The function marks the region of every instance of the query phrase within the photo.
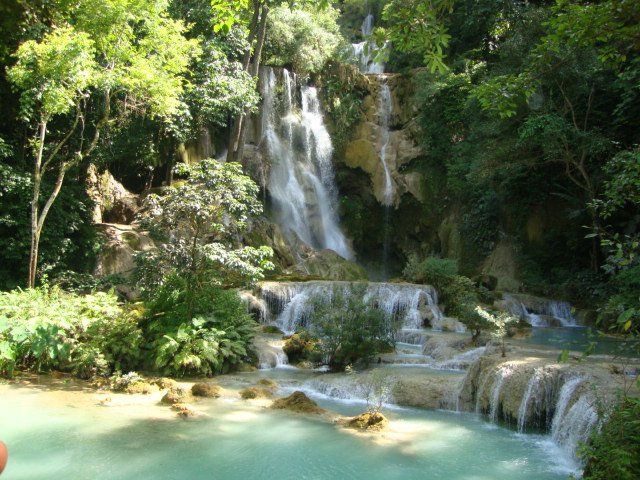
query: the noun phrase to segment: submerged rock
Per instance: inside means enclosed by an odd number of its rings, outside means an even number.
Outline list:
[[[265,378],[258,380],[257,384],[262,387],[274,390],[278,388],[278,383],[275,381],[271,379]]]
[[[159,390],[157,386],[146,381],[141,380],[132,383],[128,385],[124,388],[124,392],[130,394],[150,394]]]
[[[239,392],[242,399],[247,399],[272,398],[273,394],[271,389],[259,387],[249,387],[244,389]]]
[[[197,383],[192,386],[191,391],[192,395],[200,397],[215,398],[219,398],[221,388],[217,384],[211,383]]]
[[[171,406],[173,410],[177,411],[178,416],[185,418],[191,417],[196,415],[196,412],[189,407],[188,405],[181,403],[176,403]]]
[[[381,431],[386,429],[389,425],[389,420],[382,414],[378,412],[372,413],[366,412],[354,417],[341,422],[345,427],[368,431]]]
[[[325,413],[325,410],[321,408],[312,400],[308,398],[306,394],[300,391],[296,391],[288,396],[274,401],[271,406],[272,409],[284,409],[299,413],[318,414]]]

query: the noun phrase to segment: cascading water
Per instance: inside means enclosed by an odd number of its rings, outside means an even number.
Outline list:
[[[394,193],[394,186],[389,167],[387,163],[387,154],[390,138],[390,123],[393,107],[390,89],[385,78],[381,76],[381,81],[379,99],[380,149],[380,158],[384,174],[384,183],[383,198],[384,218],[383,255],[382,259],[383,269],[383,273],[385,280],[388,275],[387,267],[389,258],[390,242],[390,219]]]
[[[357,60],[359,69],[362,73],[377,74],[383,73],[385,67],[383,63],[376,62],[372,53],[376,46],[369,39],[373,31],[374,19],[373,14],[369,13],[365,18],[361,26],[361,32],[364,40],[361,42],[352,44],[352,50],[354,58]]]
[[[424,322],[430,323],[436,330],[443,318],[437,304],[437,294],[432,287],[425,285],[378,283],[368,283],[364,288],[363,301],[370,302],[385,313],[389,331],[392,332],[396,323],[402,328],[401,333],[406,332],[404,339],[420,339],[422,335],[411,336],[413,332],[421,333]],[[263,322],[273,324],[286,333],[292,333],[300,327],[306,327],[309,316],[313,308],[314,301],[331,302],[334,289],[343,289],[346,295],[352,294],[353,284],[348,282],[311,281],[313,282],[264,282],[259,285],[260,297],[264,300],[268,314]]]
[[[527,307],[518,295],[510,294],[505,294],[503,298],[507,309],[509,313],[525,320],[534,327],[550,327],[549,319],[553,320],[563,327],[573,327],[577,326],[577,322],[573,313],[573,309],[570,303],[562,301],[539,299],[535,308]]]
[[[333,149],[330,136],[325,126],[316,88],[309,86],[300,86],[298,95],[297,78],[285,69],[282,73],[282,101],[278,101],[278,78],[273,68],[266,67],[261,70],[261,81],[263,98],[262,121],[262,138],[271,166],[267,187],[274,204],[276,216],[284,232],[295,236],[307,244],[318,249],[331,249],[348,260],[353,256],[346,239],[339,226],[336,213],[337,195],[332,164]]]

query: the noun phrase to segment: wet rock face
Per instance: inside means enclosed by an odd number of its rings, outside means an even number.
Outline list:
[[[423,200],[422,187],[422,177],[418,172],[402,172],[403,167],[423,153],[413,137],[413,118],[415,114],[411,100],[413,80],[411,76],[393,75],[386,75],[368,79],[367,88],[370,92],[363,102],[364,116],[360,124],[356,127],[354,135],[344,148],[344,163],[351,168],[360,168],[370,177],[376,199],[381,203],[387,203],[385,163],[389,170],[393,192],[391,202],[396,208],[403,194],[408,193],[419,201]],[[386,102],[381,102],[381,92],[387,87],[390,99]]]

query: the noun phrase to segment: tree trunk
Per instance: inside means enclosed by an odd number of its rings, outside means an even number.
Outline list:
[[[41,179],[42,171],[41,171],[47,123],[46,119],[42,119],[39,125],[38,132],[38,150],[35,161],[33,180],[33,188],[31,206],[31,240],[29,266],[28,272],[27,287],[32,289],[35,285],[35,281],[37,268],[39,239],[38,225],[39,221],[39,212],[38,207],[41,185]]]
[[[267,5],[265,5],[262,10],[262,14],[260,19],[260,23],[257,43],[252,64],[251,65],[250,73],[252,77],[257,77],[259,70],[262,52],[266,35],[266,23],[269,9]],[[242,117],[243,119],[240,124],[240,129],[236,146],[236,152],[235,156],[236,160],[242,162],[244,149],[247,126],[246,120],[249,114],[249,109],[246,109]]]
[[[243,61],[243,68],[253,77],[257,76],[266,33],[266,23],[269,9],[267,5],[261,5],[260,0],[254,0],[254,12],[250,28],[249,40],[250,48],[245,54]],[[234,119],[230,137],[227,158],[228,162],[237,162],[242,160],[244,141],[246,134],[246,119],[249,114],[249,109],[246,109]],[[257,36],[257,40],[255,48],[253,51],[253,62],[251,63],[251,56],[252,50],[251,45]]]

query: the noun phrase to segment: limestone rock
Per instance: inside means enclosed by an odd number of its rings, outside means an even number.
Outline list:
[[[347,420],[342,424],[347,427],[365,431],[382,431],[389,427],[389,420],[382,414],[378,412],[372,413],[366,412]]]
[[[134,253],[140,251],[147,251],[155,247],[153,240],[149,237],[147,233],[136,230],[134,226],[118,224],[100,224],[97,227],[104,240],[94,272],[96,276],[102,276],[119,274],[126,275],[132,272],[135,267]]]
[[[244,389],[239,392],[241,399],[248,399],[272,398],[273,394],[272,390],[268,388],[258,387],[249,387]]]
[[[166,394],[162,397],[161,402],[165,404],[171,405],[179,403],[185,403],[189,401],[191,395],[187,391],[180,387],[178,387],[169,390]]]
[[[322,250],[314,252],[297,264],[287,269],[285,273],[290,274],[304,276],[310,276],[327,280],[344,280],[348,281],[367,280],[367,273],[360,265],[345,259],[332,250]]]
[[[493,251],[485,261],[482,268],[482,274],[494,276],[497,280],[496,289],[506,291],[519,291],[521,284],[518,278],[517,259],[515,248],[512,244],[505,240],[501,240],[496,246]]]
[[[93,219],[94,223],[112,223],[129,224],[133,222],[140,205],[138,196],[130,192],[119,182],[114,178],[108,170],[102,173],[98,173],[96,166],[92,164],[88,167],[86,183],[88,196],[92,199],[94,206]]]
[[[270,407],[273,409],[284,409],[299,413],[316,414],[321,414],[325,412],[325,410],[319,407],[314,401],[310,399],[302,391],[296,391],[287,397],[275,400]]]
[[[211,383],[206,383],[197,383],[192,386],[191,391],[192,395],[199,397],[216,398],[220,398],[220,392],[221,388],[217,384]]]

